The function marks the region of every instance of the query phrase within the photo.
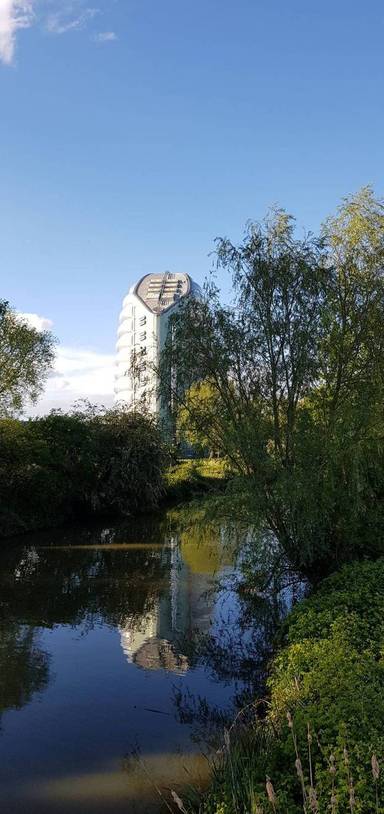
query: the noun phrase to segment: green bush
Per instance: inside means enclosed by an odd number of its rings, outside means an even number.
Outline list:
[[[218,492],[224,488],[230,474],[228,466],[223,459],[206,459],[186,459],[169,468],[166,474],[166,494],[169,499],[177,501],[184,500],[200,495],[211,492]]]
[[[324,581],[317,592],[296,607],[286,620],[282,648],[273,661],[269,678],[269,708],[264,721],[257,720],[240,733],[217,771],[212,794],[202,809],[207,812],[215,811],[219,803],[225,803],[225,813],[272,810],[266,796],[265,777],[271,777],[276,793],[276,810],[289,814],[297,814],[303,810],[303,796],[300,778],[300,764],[294,763],[300,757],[308,811],[365,814],[384,811],[384,559],[375,562],[353,563]],[[377,783],[373,776],[372,757],[378,761],[379,775]],[[317,808],[310,804],[311,794],[316,796]],[[310,780],[311,769],[313,778],[312,791]]]
[[[67,414],[55,411],[45,417],[24,422],[11,419],[0,421],[0,535],[7,535],[52,525],[82,514],[112,513],[127,515],[157,507],[164,489],[163,474],[166,463],[166,454],[160,433],[155,422],[146,416],[115,410],[99,413],[91,407],[84,411]]]

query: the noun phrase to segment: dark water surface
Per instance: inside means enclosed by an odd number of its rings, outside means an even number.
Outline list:
[[[170,790],[192,779],[195,785],[204,785],[208,763],[200,754],[214,738],[215,725],[222,731],[221,714],[233,715],[255,678],[258,661],[281,610],[281,599],[261,603],[260,627],[251,635],[242,617],[242,603],[229,580],[235,559],[225,526],[202,529],[171,512],[157,518],[133,523],[127,528],[88,527],[30,535],[0,549],[0,810],[6,814],[97,814],[159,811],[162,803],[154,786]],[[256,657],[250,657],[249,643],[257,650]],[[222,587],[212,589],[218,577]]]

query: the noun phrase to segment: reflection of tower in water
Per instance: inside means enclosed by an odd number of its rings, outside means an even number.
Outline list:
[[[153,608],[141,617],[129,619],[124,626],[120,628],[121,644],[128,661],[142,668],[156,670],[161,669],[182,674],[189,669],[188,658],[182,652],[182,641],[191,637],[194,631],[205,633],[209,631],[212,609],[212,601],[206,595],[211,584],[212,568],[207,572],[206,567],[201,574],[193,561],[188,563],[182,552],[182,547],[176,535],[169,539],[169,546],[167,550],[169,566],[169,578],[167,587],[163,594],[159,593]]]

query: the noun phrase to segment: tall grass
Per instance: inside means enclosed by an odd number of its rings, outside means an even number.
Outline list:
[[[331,753],[323,748],[318,734],[307,723],[307,736],[305,742],[301,742],[295,729],[293,717],[288,712],[287,719],[291,734],[292,754],[290,785],[295,787],[293,796],[287,793],[287,786],[283,782],[280,788],[268,774],[261,778],[266,755],[272,751],[276,735],[266,723],[259,720],[254,727],[225,729],[222,746],[211,760],[212,780],[210,793],[197,799],[197,793],[192,803],[189,791],[183,799],[172,790],[171,798],[177,810],[185,814],[257,814],[287,814],[303,812],[307,814],[355,814],[368,810],[375,814],[384,812],[379,785],[381,767],[375,753],[370,755],[370,768],[366,779],[373,789],[375,801],[373,808],[367,808],[359,797],[351,767],[349,751],[345,744],[341,752],[338,744]],[[322,768],[328,777],[328,783],[324,784],[324,774],[320,770],[321,780],[317,781],[320,766],[318,756],[315,767],[313,756],[314,744],[321,757]],[[367,768],[365,764],[359,770],[365,772]]]

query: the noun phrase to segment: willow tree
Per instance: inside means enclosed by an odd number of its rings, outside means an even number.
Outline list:
[[[177,437],[180,442],[186,441],[198,454],[213,456],[221,456],[225,442],[225,436],[223,439],[223,431],[225,424],[225,417],[221,414],[221,400],[218,396],[216,387],[207,379],[192,384],[183,397],[183,404],[179,407],[176,421]]]
[[[206,436],[220,437],[222,448],[240,475],[254,511],[262,514],[294,561],[307,566],[316,561],[318,571],[332,567],[332,562],[356,552],[367,511],[372,511],[372,496],[380,494],[381,420],[383,357],[383,208],[369,188],[344,202],[335,217],[328,220],[320,236],[297,238],[294,219],[282,210],[275,210],[261,223],[249,223],[241,244],[236,246],[228,239],[218,239],[216,247],[217,267],[231,276],[234,295],[231,307],[222,307],[215,281],[208,283],[203,303],[187,301],[174,318],[162,362],[163,372],[171,366],[175,373],[173,399],[188,412],[192,429],[199,420],[199,405],[183,395],[195,380],[208,380],[216,396],[215,407],[205,428]],[[375,527],[380,528],[381,515],[376,512]],[[348,432],[354,444],[347,446]]]
[[[177,402],[190,412],[190,420],[194,420],[194,400],[186,399],[183,395],[194,381],[204,379],[210,382],[211,389],[216,395],[215,407],[205,428],[208,437],[220,431],[223,448],[239,471],[245,474],[259,474],[260,465],[275,459],[288,468],[293,457],[293,438],[299,402],[308,392],[318,373],[318,349],[322,334],[321,317],[325,276],[322,241],[309,236],[302,241],[294,237],[294,220],[281,211],[276,211],[261,224],[250,224],[242,244],[236,248],[227,238],[217,241],[217,265],[231,273],[235,295],[231,308],[220,305],[218,288],[212,282],[206,286],[206,297],[202,303],[187,301],[173,319],[171,337],[163,357],[164,370],[171,365],[178,374],[174,377]]]

